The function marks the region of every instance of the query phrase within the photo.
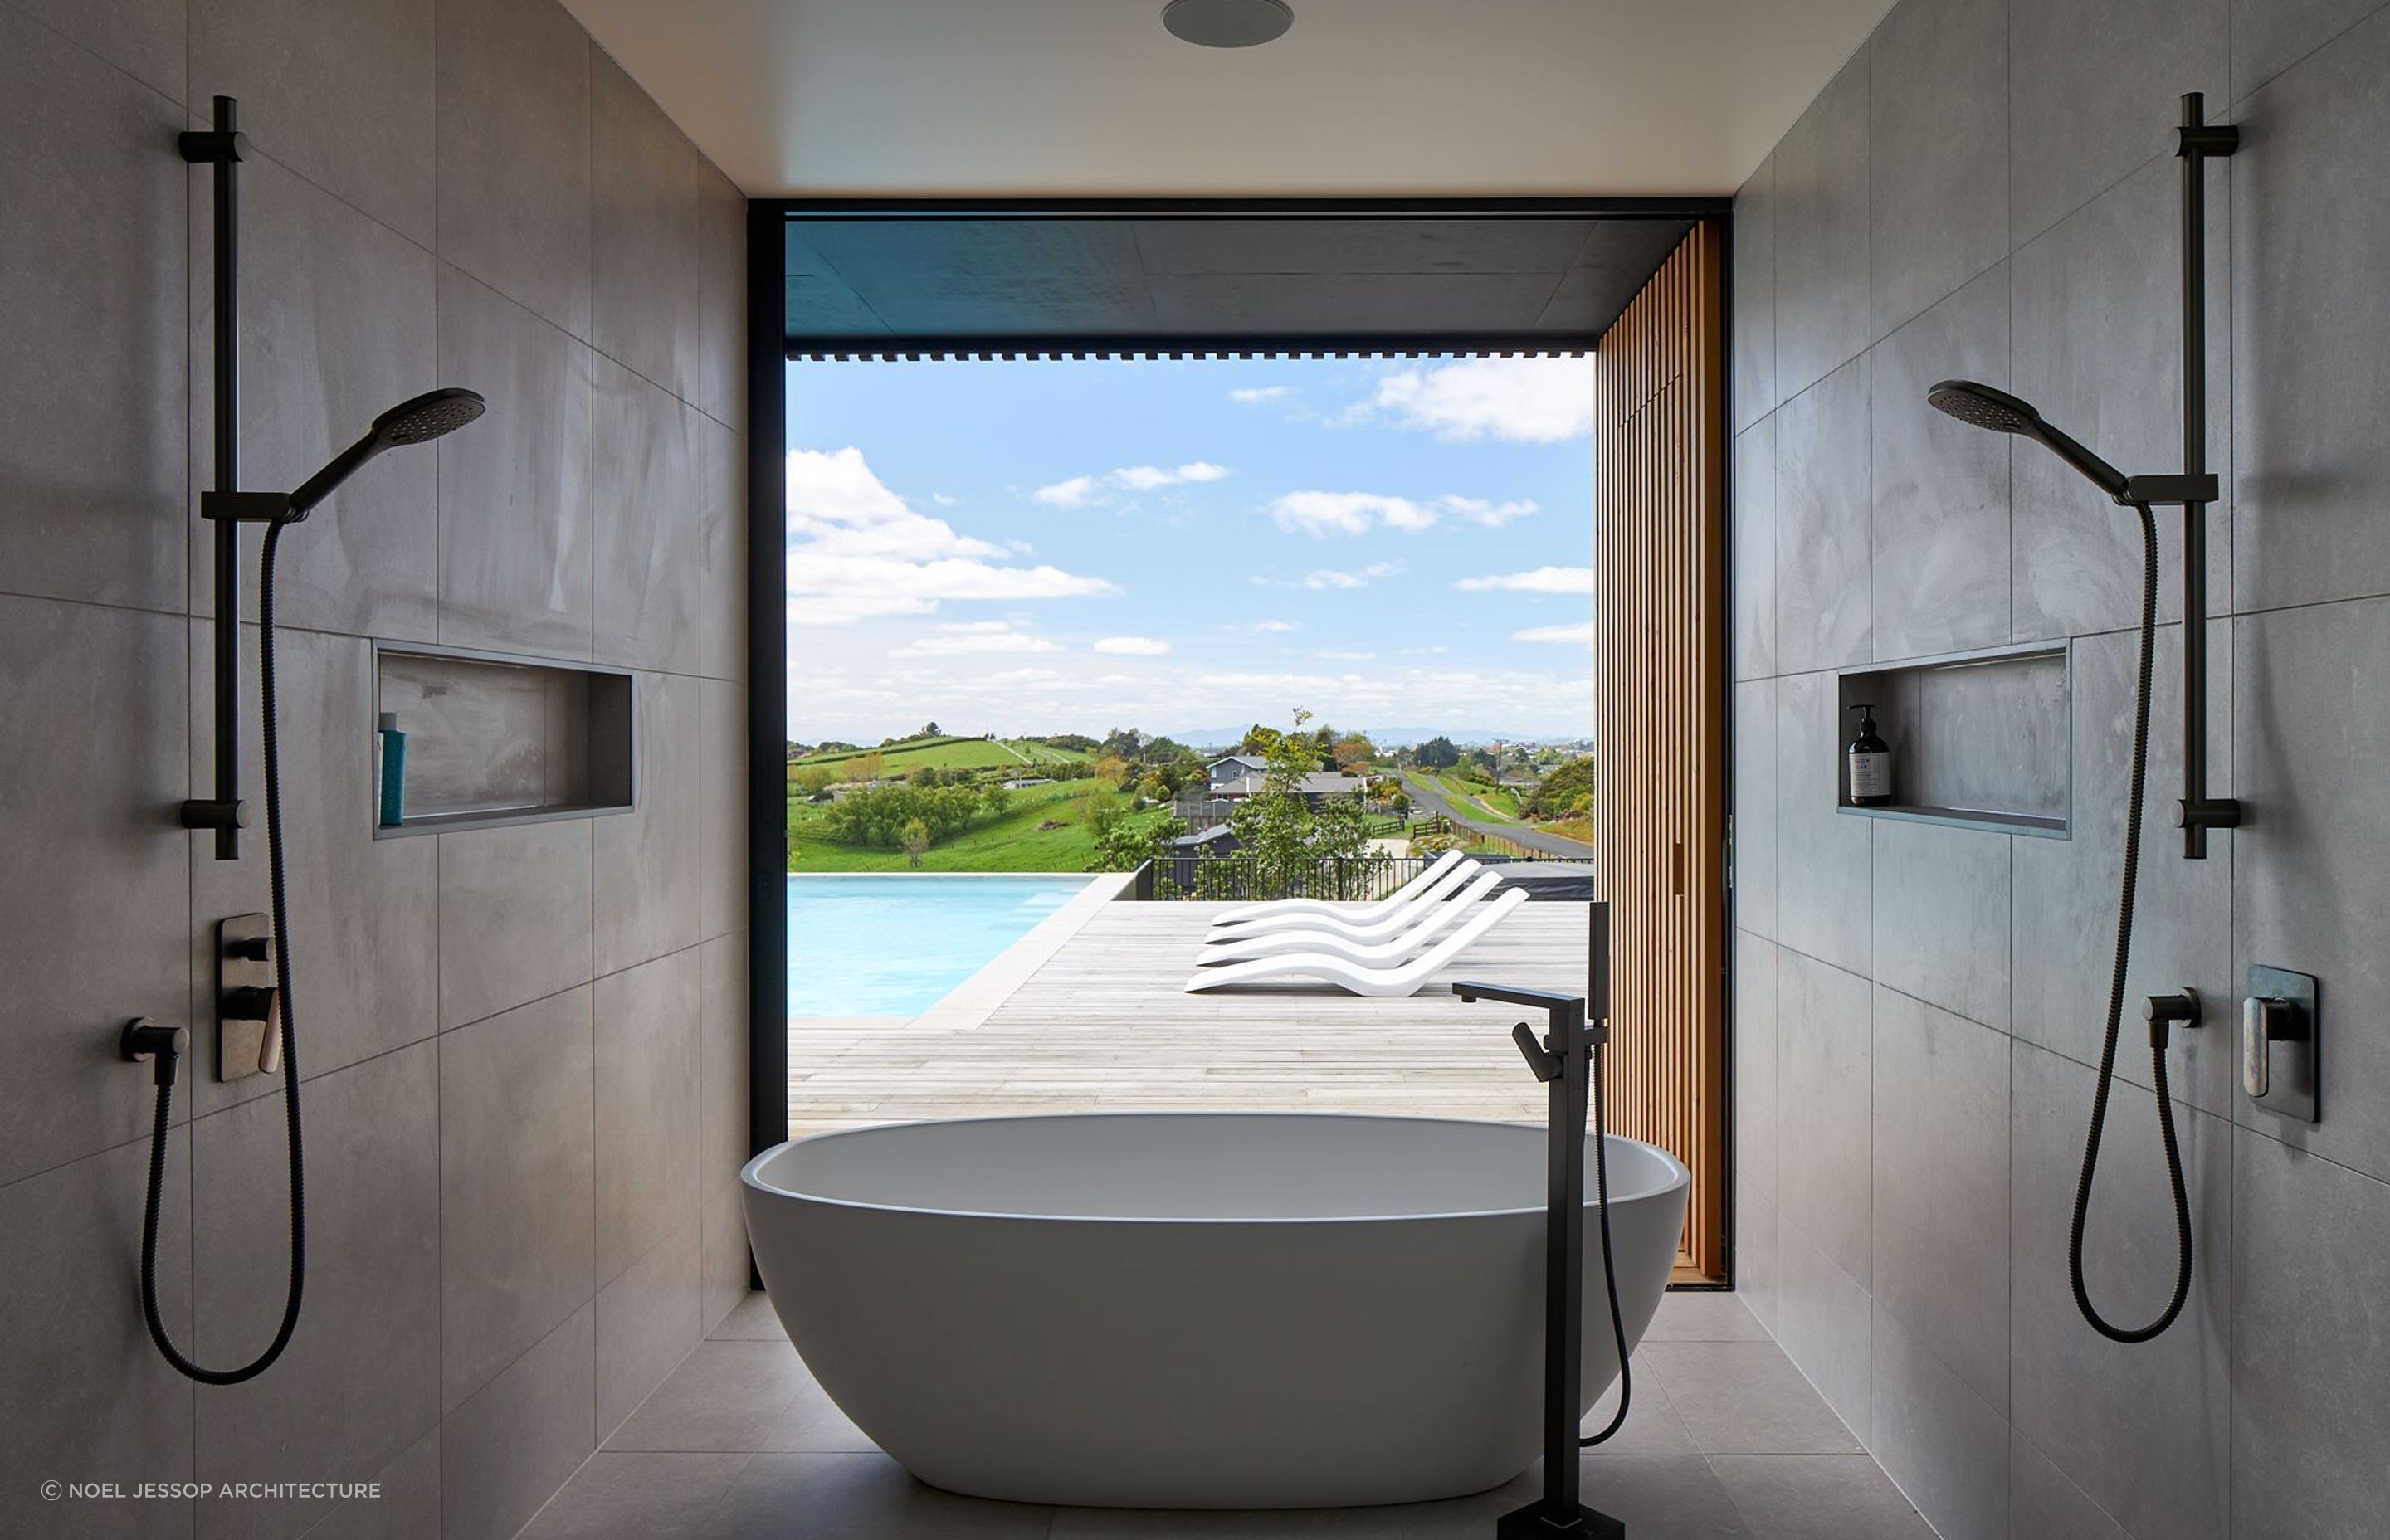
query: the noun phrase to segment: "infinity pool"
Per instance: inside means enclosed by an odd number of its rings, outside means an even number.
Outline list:
[[[1086,887],[1091,879],[1068,876],[807,876],[788,877],[790,1016],[912,1016],[927,1009]]]

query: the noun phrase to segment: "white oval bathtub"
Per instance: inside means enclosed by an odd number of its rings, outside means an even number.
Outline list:
[[[1136,1113],[1022,1117],[899,1124],[816,1136],[763,1152],[742,1172],[745,1217],[766,1290],[793,1342],[828,1393],[867,1435],[925,1482],[962,1494],[1037,1503],[1150,1508],[1254,1508],[1402,1503],[1479,1492],[1512,1479],[1538,1455],[1546,1135],[1535,1126],[1415,1118],[1313,1114]],[[1677,1255],[1689,1180],[1685,1167],[1656,1148],[1613,1136],[1608,1149],[1617,1280],[1629,1342],[1648,1326]],[[1615,1377],[1588,1175],[1584,1395],[1587,1410]]]

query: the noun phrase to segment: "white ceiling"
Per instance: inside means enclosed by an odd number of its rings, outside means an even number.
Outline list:
[[[1214,51],[1176,41],[1160,24],[1162,0],[563,0],[572,11],[707,154],[751,195],[1573,195],[1731,192],[1889,10],[1890,0],[1291,0],[1297,20],[1285,38],[1255,49]]]

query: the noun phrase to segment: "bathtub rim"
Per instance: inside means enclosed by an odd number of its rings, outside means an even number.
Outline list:
[[[1263,1118],[1493,1127],[1544,1136],[1542,1125],[1497,1120],[1390,1113],[1273,1110],[1239,1110],[1168,1109],[1145,1111],[1127,1110],[995,1114],[965,1118],[896,1120],[859,1127],[826,1130],[782,1141],[752,1156],[739,1170],[740,1188],[771,1198],[858,1212],[962,1219],[1117,1226],[1273,1226],[1454,1222],[1542,1214],[1548,1211],[1545,1201],[1509,1207],[1394,1214],[1159,1216],[1124,1214],[1057,1214],[982,1209],[945,1209],[827,1197],[777,1187],[761,1177],[761,1169],[768,1162],[799,1145],[905,1128],[936,1125],[1039,1123],[1100,1119]],[[1660,1199],[1690,1186],[1690,1169],[1664,1148],[1613,1133],[1606,1137],[1641,1149],[1664,1161],[1667,1180],[1632,1194],[1612,1194],[1620,1204]],[[1591,1212],[1603,1207],[1588,1172],[1583,1208]]]

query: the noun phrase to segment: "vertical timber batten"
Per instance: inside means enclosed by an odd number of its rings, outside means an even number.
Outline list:
[[[1720,1280],[1727,1267],[1725,1040],[1726,596],[1724,230],[1715,219],[1699,224],[1603,337],[1595,355],[1598,782],[1596,837],[1612,919],[1613,1043],[1606,1084],[1614,1131],[1669,1149],[1693,1174],[1678,1280]]]

